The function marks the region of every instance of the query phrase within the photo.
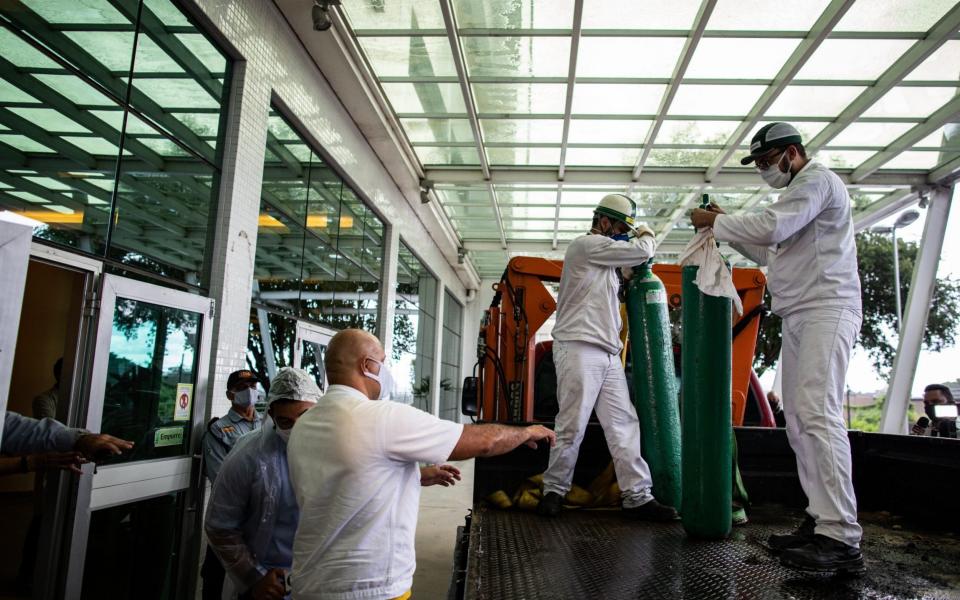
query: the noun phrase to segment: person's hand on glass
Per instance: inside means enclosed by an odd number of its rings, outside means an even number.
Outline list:
[[[107,434],[84,434],[77,441],[74,447],[74,450],[81,453],[87,458],[92,460],[105,455],[120,455],[124,451],[132,449],[134,445],[133,443]]]
[[[420,468],[421,480],[421,485],[424,487],[435,485],[440,485],[447,487],[455,485],[456,481],[461,480],[461,474],[458,468],[451,465],[432,465]]]

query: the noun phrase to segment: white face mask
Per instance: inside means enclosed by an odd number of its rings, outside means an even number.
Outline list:
[[[785,172],[780,170],[780,163],[782,159],[787,154],[785,151],[776,164],[770,165],[764,170],[759,171],[761,176],[767,184],[776,189],[780,189],[787,186],[791,180],[790,165],[788,160],[787,171]]]
[[[285,443],[289,443],[290,436],[292,432],[292,427],[289,429],[281,429],[275,425],[275,432]]]
[[[255,388],[249,388],[235,393],[232,402],[234,405],[242,408],[247,408],[256,402],[259,396],[259,391]]]
[[[380,384],[380,389],[377,400],[382,400],[387,398],[390,394],[394,386],[393,377],[386,362],[382,362],[372,358],[367,358],[372,362],[376,363],[380,365],[379,373],[376,374],[365,370],[363,372],[365,376],[376,381]]]

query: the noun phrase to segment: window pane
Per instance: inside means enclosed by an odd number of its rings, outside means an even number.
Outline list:
[[[455,76],[456,72],[448,39],[443,37],[360,37],[359,41],[377,76],[381,77],[394,76]]]
[[[251,310],[248,333],[248,339],[246,359],[248,368],[257,374],[265,391],[269,392],[269,384],[278,369],[293,365],[297,320],[266,310],[261,306],[253,306]],[[258,301],[255,295],[254,302]]]
[[[898,155],[880,167],[882,169],[908,169],[931,170],[941,163],[941,153],[933,151],[906,151]]]
[[[648,37],[640,38],[618,37],[584,37],[580,40],[577,63],[577,77],[671,77],[677,61],[685,42],[684,38],[664,38]]]
[[[939,20],[955,3],[951,0],[874,0],[870,2],[855,2],[835,27],[835,31],[902,31],[925,32]]]
[[[305,232],[300,224],[290,218],[288,214],[272,207],[265,198],[261,202],[255,260],[255,279],[253,292],[254,300],[263,303],[272,309],[296,315],[298,311],[299,294],[301,283],[304,238]]]
[[[816,158],[831,168],[855,168],[875,154],[871,151],[837,151],[825,149],[816,154]]]
[[[826,39],[818,48],[798,73],[795,79],[841,79],[871,80],[876,79],[913,45],[913,40]]]
[[[462,356],[461,336],[463,313],[463,308],[449,291],[445,290],[441,366],[440,417],[448,420],[459,421],[460,410],[461,354]]]
[[[522,113],[529,114],[534,113],[563,114],[565,105],[566,84],[473,84],[474,95],[476,100],[478,112],[483,113]]]
[[[731,38],[703,38],[698,45],[685,76],[691,78],[742,78],[773,79],[799,43],[797,39]]]
[[[507,76],[512,77],[527,76],[550,77],[567,76],[569,65],[570,39],[566,37],[463,37],[462,41],[465,60],[470,77],[493,76]]]
[[[956,96],[957,89],[951,88],[894,87],[872,106],[864,112],[863,117],[907,117],[924,118],[928,117],[939,108]]]
[[[655,144],[678,144],[682,143],[699,144],[725,144],[740,124],[736,121],[703,121],[665,120],[656,139]]]
[[[829,3],[829,0],[807,0],[777,3],[766,0],[719,0],[712,13],[707,25],[707,30],[757,30],[780,31],[806,31],[811,28]],[[788,13],[790,18],[783,18]]]
[[[828,143],[832,146],[886,146],[915,126],[910,123],[853,123],[845,128],[842,132]]]
[[[762,86],[744,85],[739,86],[731,85],[687,85],[680,85],[669,111],[669,115],[709,115],[738,116],[747,114],[766,88]]]
[[[859,87],[837,86],[826,87],[790,85],[785,89],[767,111],[767,118],[776,117],[808,116],[815,117],[837,117],[865,88]]]
[[[644,115],[655,114],[659,107],[666,86],[662,85],[630,84],[576,84],[574,89],[572,110],[573,114],[607,114]]]
[[[441,147],[417,146],[414,149],[422,164],[427,165],[475,165],[479,164],[479,156],[474,146],[466,147]]]
[[[484,142],[501,142],[522,144],[527,143],[559,143],[562,137],[563,121],[558,119],[481,119],[480,123]]]
[[[580,143],[600,144],[607,143],[613,144],[628,143],[639,145],[643,143],[650,127],[651,121],[647,120],[630,120],[572,119],[570,125],[570,129],[568,141],[573,144]]]
[[[110,463],[128,462],[184,455],[189,451],[192,413],[196,398],[188,398],[189,415],[177,415],[178,395],[184,393],[192,395],[197,376],[196,369],[201,317],[198,313],[118,297],[115,308],[109,354],[108,379],[103,402],[103,411],[100,432],[136,442],[132,452],[106,459]]]
[[[474,137],[468,119],[412,119],[402,119],[401,122],[411,142],[474,142]]]
[[[915,69],[903,79],[907,80],[947,80],[956,81],[960,72],[960,41],[952,40],[944,44]]]
[[[650,152],[645,166],[698,167],[705,167],[710,165],[715,158],[719,155],[720,151],[716,150],[709,150],[659,149],[654,149]]]
[[[558,165],[560,157],[560,146],[552,148],[532,147],[523,147],[505,148],[501,147],[487,148],[487,154],[491,164],[498,165]]]
[[[439,4],[420,0],[392,0],[388,3],[377,0],[348,0],[343,3],[347,15],[354,29],[444,29],[444,23]]]
[[[437,281],[402,241],[398,255],[398,281],[396,307],[393,329],[393,345],[392,356],[396,382],[396,386],[391,396],[393,400],[413,405],[430,412],[436,317],[436,299]]]
[[[660,29],[687,30],[691,28],[701,3],[697,0],[650,0],[639,4],[634,0],[592,0],[583,15],[583,29]]]
[[[473,0],[454,0],[454,7],[459,28],[528,28],[543,29],[570,28],[573,20],[573,0],[495,0],[484,2],[477,2]]]
[[[406,83],[386,83],[382,86],[395,112],[400,113],[422,114],[426,113],[441,114],[452,113],[465,114],[466,110],[459,84],[453,83],[424,83],[420,84]]]
[[[634,166],[640,155],[640,148],[579,148],[573,147],[567,149],[566,162],[567,166]]]

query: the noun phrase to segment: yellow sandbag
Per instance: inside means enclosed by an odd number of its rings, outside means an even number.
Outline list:
[[[611,461],[601,474],[597,476],[594,480],[588,487],[588,491],[595,497],[601,497],[607,492],[611,484],[615,482],[615,472],[613,463]]]
[[[579,486],[573,485],[570,490],[566,495],[565,499],[566,503],[576,506],[588,506],[593,503],[594,498],[591,493]]]
[[[516,504],[517,508],[524,510],[535,510],[539,503],[539,499],[532,494],[530,490],[524,490]]]
[[[596,497],[594,505],[598,507],[617,506],[620,502],[620,489],[618,484],[614,482],[598,496]]]
[[[512,507],[513,503],[504,491],[499,490],[487,496],[486,500],[498,508],[503,509],[508,509]]]
[[[543,484],[543,473],[529,477],[526,481],[531,483],[541,488],[542,488]]]

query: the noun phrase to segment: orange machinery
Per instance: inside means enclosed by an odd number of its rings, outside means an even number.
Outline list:
[[[480,374],[478,403],[480,420],[491,422],[530,422],[534,420],[534,402],[535,334],[556,310],[556,302],[543,282],[559,282],[563,265],[561,261],[530,257],[515,257],[509,262],[503,278],[494,287],[496,294],[490,307],[484,313],[478,339]],[[766,280],[761,270],[734,268],[733,281],[743,303],[744,314],[734,320],[732,412],[735,425],[741,425],[743,421]],[[679,307],[682,301],[681,288],[681,269],[680,265],[656,264],[652,270],[663,281],[671,306]]]

